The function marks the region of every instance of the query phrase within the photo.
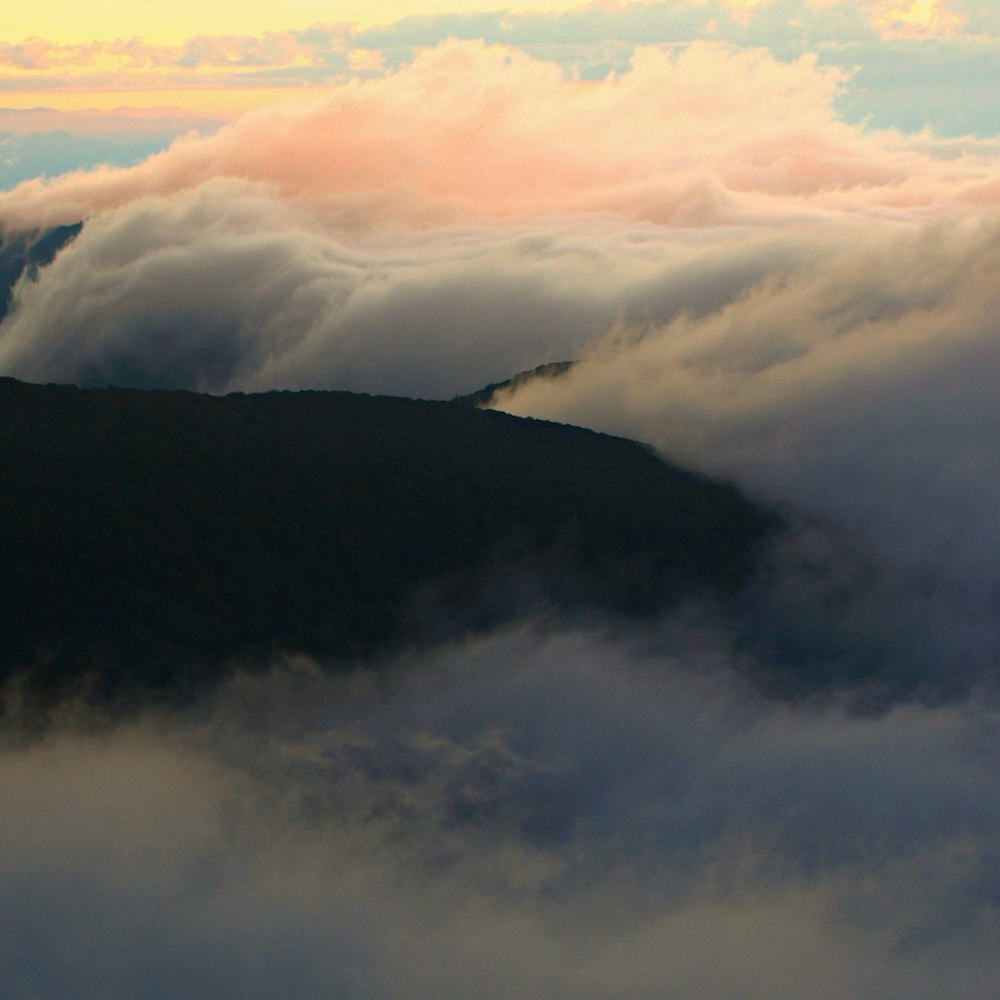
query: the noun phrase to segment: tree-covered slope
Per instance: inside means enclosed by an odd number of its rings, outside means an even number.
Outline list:
[[[550,580],[557,596],[637,609],[653,607],[686,587],[733,588],[743,579],[770,520],[733,489],[664,463],[639,444],[576,428],[443,403],[332,392],[274,393],[218,397],[182,392],[40,386],[0,378],[0,654],[4,676],[28,667],[36,683],[62,689],[76,677],[97,672],[106,691],[168,687],[212,675],[234,659],[262,657],[279,648],[336,657],[363,655],[397,636],[403,611],[418,589],[432,583],[459,605],[487,570],[514,566]]]

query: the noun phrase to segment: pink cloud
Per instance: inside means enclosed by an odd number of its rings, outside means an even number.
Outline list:
[[[985,144],[937,156],[932,139],[864,131],[838,121],[831,105],[841,80],[838,71],[818,68],[811,56],[786,64],[758,51],[735,51],[706,42],[673,57],[656,48],[638,50],[631,73],[596,83],[566,79],[557,66],[502,48],[454,42],[421,53],[412,65],[390,77],[340,85],[319,103],[281,105],[250,114],[211,137],[187,138],[136,168],[77,174],[53,182],[31,181],[0,197],[0,217],[9,227],[68,222],[151,195],[166,195],[222,177],[262,183],[283,198],[310,202],[318,217],[342,221],[348,209],[355,222],[427,225],[469,219],[536,217],[564,213],[613,213],[625,218],[690,225],[808,217],[815,219],[947,210],[990,201],[998,176],[997,151]]]

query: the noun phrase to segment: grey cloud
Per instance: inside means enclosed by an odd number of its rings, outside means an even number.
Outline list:
[[[15,312],[0,326],[0,369],[25,378],[234,389],[312,386],[448,396],[544,361],[585,355],[564,379],[522,388],[507,406],[630,435],[829,522],[797,533],[728,618],[694,608],[641,632],[623,623],[532,625],[403,658],[380,674],[327,678],[305,662],[269,677],[239,678],[212,703],[111,726],[92,721],[0,750],[0,794],[18,806],[0,829],[0,955],[9,996],[22,997],[426,997],[727,997],[992,998],[1000,971],[996,664],[1000,629],[997,358],[997,225],[936,225],[920,231],[831,225],[763,237],[755,227],[678,230],[605,219],[441,226],[429,233],[363,224],[395,207],[351,196],[279,201],[268,187],[224,180],[97,214],[38,280],[18,285]],[[773,703],[749,682],[796,665],[845,678],[823,697]],[[852,678],[873,678],[890,692],[854,690]]]
[[[94,218],[54,263],[17,289],[15,312],[0,326],[0,360],[4,373],[33,380],[191,388],[214,391],[309,387],[450,397],[548,361],[585,357],[569,376],[557,382],[525,386],[502,405],[517,412],[576,423],[654,443],[675,460],[734,479],[754,492],[837,526],[826,548],[870,553],[873,571],[855,556],[838,568],[824,555],[822,587],[830,607],[841,608],[841,593],[861,594],[845,612],[827,613],[818,598],[807,612],[795,612],[794,590],[813,586],[801,565],[780,601],[757,608],[757,622],[781,621],[776,635],[756,625],[750,643],[848,675],[876,659],[886,683],[960,689],[998,658],[1000,581],[996,567],[1000,416],[996,394],[996,240],[991,226],[936,226],[914,233],[837,227],[769,236],[723,230],[672,231],[653,226],[586,219],[555,227],[445,227],[389,243],[381,233],[340,239],[297,207],[239,182],[216,182],[170,199],[149,199]],[[886,621],[912,641],[884,647]],[[845,629],[864,641],[845,643]]]
[[[724,653],[678,640],[667,655],[642,637],[614,638],[606,631],[523,626],[483,639],[412,655],[379,676],[328,678],[303,662],[269,676],[238,679],[213,700],[178,715],[152,715],[113,727],[65,727],[40,741],[0,752],[0,787],[20,805],[0,832],[1,946],[8,996],[230,996],[459,997],[488,988],[489,996],[616,997],[746,997],[748,981],[769,997],[955,997],[986,1000],[995,982],[1000,870],[994,844],[1000,797],[994,761],[1000,735],[993,696],[933,708],[904,704],[878,715],[854,715],[833,705],[798,707],[768,703],[730,675]]]
[[[711,315],[680,318],[664,326],[621,330],[562,380],[524,385],[501,407],[647,440],[678,459],[736,479],[753,490],[867,535],[871,546],[909,564],[914,571],[969,586],[982,615],[994,618],[1000,583],[993,554],[999,541],[993,512],[1000,507],[1000,409],[993,375],[1000,363],[994,274],[999,247],[994,224],[975,228],[933,226],[918,234],[831,244],[836,252],[770,278]]]
[[[166,200],[152,199],[89,221],[78,242],[41,273],[37,283],[23,282],[15,292],[15,307],[0,331],[0,363],[7,374],[27,380],[190,388],[212,391],[315,387],[448,397],[543,362],[573,357],[621,316],[663,322],[681,311],[701,312],[722,306],[795,252],[793,240],[713,248],[705,236],[679,237],[646,226],[573,226],[551,231],[445,229],[430,237],[388,249],[383,241],[341,240],[312,228],[295,210],[270,198],[267,191],[235,182],[216,182]]]

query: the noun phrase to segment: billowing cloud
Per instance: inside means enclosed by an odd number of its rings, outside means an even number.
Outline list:
[[[872,533],[874,546],[897,546],[924,567],[977,581],[987,618],[994,616],[1000,578],[990,554],[1000,542],[992,512],[1000,502],[999,405],[991,373],[1000,365],[1000,303],[992,276],[1000,262],[996,218],[980,227],[938,225],[906,236],[833,239],[826,255],[778,271],[710,315],[681,316],[663,326],[623,327],[592,349],[590,357],[559,381],[524,385],[501,405],[516,412],[578,423],[650,441],[669,454],[740,481],[766,495]]]
[[[804,59],[792,65],[708,44],[673,57],[645,50],[627,77],[593,84],[565,79],[554,65],[472,43],[452,43],[426,54],[392,78],[342,86],[323,102],[257,112],[209,137],[188,137],[132,170],[107,169],[25,184],[0,197],[0,219],[9,231],[88,219],[83,235],[33,282],[23,281],[0,334],[0,363],[6,373],[34,379],[174,385],[212,390],[310,386],[448,396],[545,361],[574,357],[621,318],[653,323],[721,307],[795,254],[811,262],[861,239],[863,226],[911,227],[938,217],[977,218],[1000,199],[1000,170],[994,144],[862,132],[838,121],[831,106],[840,78]],[[706,85],[719,76],[733,83],[724,89]]]
[[[998,975],[997,716],[990,698],[939,707],[899,706],[881,714],[856,716],[834,706],[799,709],[771,704],[741,687],[712,654],[656,650],[591,631],[520,629],[408,659],[383,678],[323,679],[306,665],[267,678],[237,681],[215,701],[178,716],[151,716],[114,727],[60,725],[43,740],[0,750],[0,790],[19,806],[0,830],[0,884],[6,901],[0,921],[6,992],[12,999],[91,994],[140,1000],[169,992],[218,997],[318,996],[436,998],[488,993],[500,999],[542,994],[556,998],[744,997],[750,982],[771,998],[887,996],[987,1000]]]
[[[326,100],[304,108],[288,107],[254,113],[207,141],[184,142],[136,170],[71,178],[56,185],[25,185],[0,202],[0,215],[8,227],[51,223],[57,213],[80,217],[149,194],[168,193],[223,175],[274,184],[283,195],[335,196],[376,191],[402,192],[446,222],[473,214],[621,209],[623,201],[655,200],[658,186],[679,192],[703,177],[709,163],[774,126],[744,114],[752,102],[774,108],[788,131],[808,132],[810,125],[832,125],[826,106],[836,84],[836,74],[818,72],[808,60],[787,67],[761,55],[732,54],[709,47],[693,49],[674,60],[652,49],[644,53],[626,79],[590,85],[564,79],[557,66],[483,45],[453,43],[425,53],[408,69],[388,79],[342,86]],[[705,80],[720,71],[741,82],[741,87],[707,93]],[[742,120],[736,144],[726,131]],[[595,156],[594,137],[606,144]]]
[[[636,52],[630,74],[591,84],[565,78],[556,65],[478,43],[450,43],[421,54],[410,67],[388,78],[345,84],[317,103],[276,107],[251,114],[212,137],[180,141],[168,152],[128,171],[110,171],[24,185],[0,199],[0,220],[8,229],[67,222],[153,194],[169,194],[221,176],[272,184],[283,197],[309,196],[313,210],[340,219],[364,197],[390,199],[395,221],[465,222],[470,218],[588,212],[610,213],[657,222],[740,224],[862,214],[911,217],[917,211],[982,199],[997,177],[996,147],[987,140],[936,148],[929,137],[907,138],[891,132],[866,133],[838,121],[832,105],[843,77],[805,57],[788,65],[759,52],[736,51],[708,43],[672,56],[653,47]]]

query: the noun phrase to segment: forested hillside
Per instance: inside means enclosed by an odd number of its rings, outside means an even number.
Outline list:
[[[734,489],[664,463],[642,445],[589,431],[446,403],[330,392],[275,393],[216,397],[191,393],[31,385],[0,379],[0,653],[5,677],[28,667],[35,687],[60,690],[96,675],[101,694],[191,686],[235,661],[264,660],[276,651],[303,651],[335,659],[363,656],[400,638],[415,596],[433,588],[434,600],[459,615],[471,613],[486,579],[531,578],[554,600],[640,611],[658,607],[686,588],[734,589],[751,567],[754,549],[772,522]]]

